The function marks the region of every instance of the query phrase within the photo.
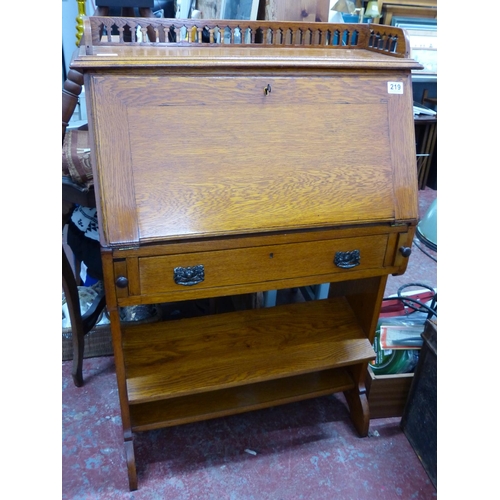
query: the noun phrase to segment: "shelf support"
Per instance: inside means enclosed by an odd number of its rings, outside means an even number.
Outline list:
[[[367,370],[367,363],[351,367],[351,372],[354,379],[357,383],[357,388],[343,392],[348,404],[350,412],[350,417],[360,437],[365,437],[368,435],[369,427],[369,406],[363,377]]]

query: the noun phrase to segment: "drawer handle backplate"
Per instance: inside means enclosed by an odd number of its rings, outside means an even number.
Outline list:
[[[336,252],[334,260],[334,264],[338,267],[345,269],[349,269],[358,266],[360,263],[360,250],[351,250],[353,251],[340,252]]]
[[[176,284],[186,286],[192,286],[200,283],[204,281],[204,265],[197,265],[190,267],[178,267],[174,268],[174,280]]]

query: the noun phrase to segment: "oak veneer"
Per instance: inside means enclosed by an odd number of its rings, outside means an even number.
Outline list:
[[[386,26],[224,21],[92,17],[86,19],[82,45],[71,66],[84,73],[98,204],[106,295],[112,331],[130,489],[138,488],[132,435],[137,432],[276,405],[341,391],[345,394],[354,426],[362,437],[368,433],[369,411],[364,384],[368,361],[376,356],[371,346],[388,274],[404,273],[417,221],[417,185],[410,70],[420,66],[409,59],[404,31]],[[120,325],[119,310],[122,306],[244,294],[330,282],[329,299],[142,325]],[[130,28],[131,43],[123,39],[124,28]],[[113,26],[119,29],[118,39],[108,35]]]
[[[297,375],[348,364],[354,357],[368,361],[374,357],[371,346],[344,299],[326,300],[282,306],[254,311],[242,311],[164,323],[160,326],[155,324],[123,329],[123,350],[126,358],[127,386],[130,403],[150,401],[219,389],[284,377],[293,372]],[[268,335],[269,325],[276,325],[272,335]],[[337,332],[335,339],[330,338],[332,329]],[[210,344],[210,358],[206,352],[206,344]]]

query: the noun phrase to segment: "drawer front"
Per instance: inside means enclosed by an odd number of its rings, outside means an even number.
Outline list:
[[[180,291],[188,287],[203,289],[241,284],[262,283],[264,290],[266,281],[312,276],[328,275],[334,273],[348,273],[354,270],[365,270],[383,267],[384,258],[387,245],[387,234],[378,236],[339,239],[234,249],[163,256],[139,258],[138,268],[140,293],[144,295]]]

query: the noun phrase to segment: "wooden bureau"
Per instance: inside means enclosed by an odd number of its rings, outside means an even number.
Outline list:
[[[371,345],[388,274],[405,272],[417,220],[417,180],[410,71],[420,66],[408,58],[408,47],[403,30],[381,25],[190,20],[93,17],[85,19],[83,42],[71,65],[84,73],[108,310],[110,314],[130,489],[138,488],[132,436],[136,432],[212,418],[343,391],[349,405],[352,420],[361,437],[368,434],[369,412],[364,383],[367,364],[375,355]],[[330,283],[329,298],[266,308],[258,308],[148,324],[120,325],[119,307],[229,296],[318,284]],[[131,28],[132,42],[123,41],[123,32]]]

